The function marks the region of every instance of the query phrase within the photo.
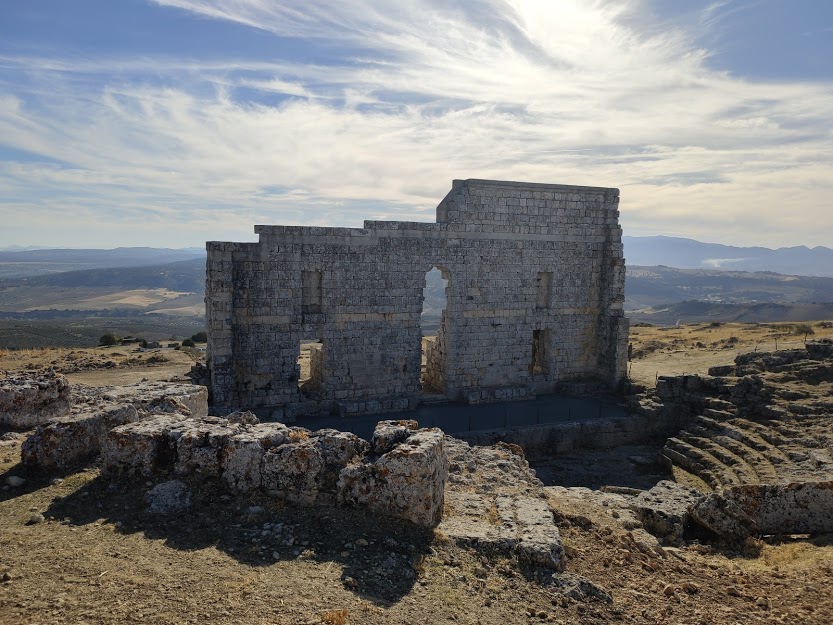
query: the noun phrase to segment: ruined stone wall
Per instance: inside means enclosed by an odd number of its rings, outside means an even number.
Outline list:
[[[426,272],[437,266],[448,281],[446,307],[431,365],[440,369],[441,391],[449,400],[490,401],[555,391],[561,381],[594,376],[614,387],[626,374],[627,322],[622,313],[624,275],[617,189],[474,180],[458,181],[437,209],[437,223],[366,221],[363,229],[274,226],[255,226],[259,243],[208,242],[206,305],[209,338],[208,355],[214,404],[248,408],[279,407],[285,418],[295,414],[337,411],[346,414],[409,409],[420,401],[421,332],[420,323]],[[313,397],[299,390],[297,362],[300,340],[319,340],[318,383]]]

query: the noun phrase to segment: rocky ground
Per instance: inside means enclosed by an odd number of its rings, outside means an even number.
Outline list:
[[[71,383],[93,386],[105,386],[129,384],[141,381],[167,381],[172,379],[188,381],[186,375],[193,363],[204,357],[200,352],[189,348],[177,350],[165,348],[143,351],[133,346],[122,346],[87,348],[57,348],[14,350],[0,350],[0,371],[16,371],[49,368],[58,373],[64,374]]]
[[[20,465],[21,434],[5,433],[0,448],[0,623],[369,623],[423,623],[427,620],[461,623],[833,623],[833,543],[829,536],[752,539],[729,547],[691,539],[672,547],[660,545],[621,504],[618,493],[594,490],[608,483],[644,489],[669,474],[653,461],[660,446],[634,446],[607,454],[593,452],[576,459],[554,458],[540,473],[550,487],[544,487],[512,448],[469,449],[465,444],[451,441],[448,513],[474,495],[489,503],[482,517],[492,527],[502,523],[498,497],[524,498],[548,507],[556,520],[566,555],[566,573],[557,573],[508,551],[491,534],[480,544],[461,545],[449,526],[431,530],[351,509],[304,509],[283,505],[258,494],[232,497],[207,484],[188,484],[188,494],[167,511],[147,495],[157,481],[103,479],[97,466],[57,478],[27,474]],[[734,349],[694,347],[686,350],[712,353],[708,366],[732,363]],[[140,381],[154,366],[121,364],[115,369]],[[757,328],[737,326],[729,334],[754,346]],[[671,341],[699,332],[694,326],[665,331]],[[660,364],[651,357],[669,354],[648,350],[640,360],[646,371]],[[191,363],[172,364],[168,377],[184,376]],[[70,363],[65,354],[51,353],[46,359]],[[10,361],[0,356],[0,369],[18,369]],[[95,369],[77,373],[96,375],[111,371]],[[99,359],[116,359],[103,349]],[[638,331],[634,337],[635,349],[641,345]]]

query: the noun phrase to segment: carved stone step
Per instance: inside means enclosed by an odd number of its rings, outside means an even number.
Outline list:
[[[692,436],[686,432],[681,432],[678,438],[669,438],[666,444],[665,450],[675,451],[690,460],[690,467],[684,466],[715,488],[722,486],[740,484],[744,482],[733,469],[722,462],[710,452],[694,445],[683,438]]]

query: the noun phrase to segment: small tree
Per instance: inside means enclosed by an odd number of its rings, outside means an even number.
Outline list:
[[[190,339],[184,339],[182,342],[182,346],[185,347],[195,347],[195,343],[194,340]]]
[[[109,332],[101,336],[99,340],[99,346],[111,346],[119,344],[120,340],[121,339],[114,334]]]
[[[196,343],[203,343],[207,342],[207,331],[201,331],[193,335],[192,335],[190,340]]]

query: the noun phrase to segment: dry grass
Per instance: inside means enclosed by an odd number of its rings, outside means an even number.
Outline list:
[[[298,442],[306,440],[309,438],[309,434],[306,430],[298,429],[292,429],[288,435],[288,439],[292,442]]]
[[[802,348],[806,338],[815,340],[833,337],[833,323],[823,321],[803,323],[707,323],[687,324],[674,327],[635,325],[630,329],[630,339],[632,346],[632,361],[629,365],[629,377],[637,383],[652,387],[658,375],[705,374],[710,366],[731,364],[738,354],[754,351],[767,351]],[[806,331],[807,327],[814,331],[810,337]]]
[[[327,625],[346,625],[348,621],[348,609],[337,609],[335,610],[327,610],[321,614],[321,622]]]

